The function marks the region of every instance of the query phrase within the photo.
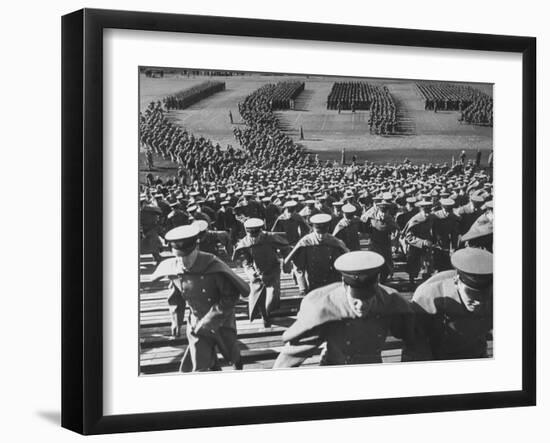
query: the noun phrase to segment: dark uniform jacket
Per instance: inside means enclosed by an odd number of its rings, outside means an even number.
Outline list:
[[[379,253],[384,257],[386,266],[389,272],[393,272],[392,247],[391,234],[397,230],[397,225],[394,219],[391,215],[387,214],[381,219],[377,217],[377,212],[371,212],[370,215],[366,215],[361,218],[365,223],[365,230],[369,235],[369,250]]]
[[[305,290],[308,292],[331,283],[339,281],[341,278],[340,273],[334,269],[334,261],[342,254],[349,251],[344,242],[329,234],[321,240],[315,233],[310,233],[300,240],[286,258],[284,262],[292,261],[298,270],[302,272],[305,278]]]
[[[259,313],[259,304],[265,296],[266,288],[275,285],[280,284],[280,279],[281,269],[277,251],[280,251],[281,255],[286,255],[289,250],[288,242],[280,236],[275,234],[263,232],[258,236],[255,242],[248,236],[240,240],[236,246],[233,257],[242,260],[244,270],[250,282],[249,317],[251,321],[258,317]]]
[[[404,231],[404,239],[407,246],[407,264],[406,269],[410,276],[416,277],[422,266],[422,258],[431,260],[432,254],[432,250],[427,250],[424,246],[425,239],[434,242],[433,228],[435,216],[431,213],[427,214],[420,212],[412,217],[407,224]]]
[[[226,250],[228,254],[232,254],[232,247],[230,238],[229,234],[225,231],[211,231],[209,230],[204,233],[199,242],[199,247],[201,251],[216,255],[218,255],[218,244],[221,244]]]
[[[320,210],[314,207],[305,206],[299,213],[304,219],[306,223],[310,224],[310,219],[312,216],[317,214],[321,212]]]
[[[184,225],[189,224],[189,215],[185,212],[179,209],[174,209],[168,214],[166,222],[166,231],[168,231],[179,226],[183,226]]]
[[[160,208],[162,212],[162,217],[161,219],[164,223],[164,221],[168,215],[172,210],[172,209],[169,204],[162,200],[158,200],[157,203],[158,207]]]
[[[364,225],[358,217],[353,217],[352,219],[348,219],[344,217],[337,224],[334,229],[333,234],[336,237],[340,239],[345,243],[349,250],[354,251],[361,249],[360,244],[360,235],[364,230]]]
[[[239,206],[240,212],[248,218],[257,218],[264,219],[264,209],[261,203],[254,200],[248,200],[245,205],[241,203]]]
[[[445,214],[442,210],[434,212],[434,220],[433,231],[436,244],[445,249],[456,249],[458,241],[458,233],[460,218],[452,212]]]
[[[433,229],[434,221],[434,214],[426,214],[419,212],[410,219],[405,228],[405,239],[408,245],[418,248],[422,248],[425,240],[434,241]]]
[[[141,233],[140,252],[141,254],[154,253],[160,253],[162,247],[162,243],[159,236],[161,235],[162,231],[159,219],[159,209],[150,206],[146,207],[141,210],[140,215],[140,225]]]
[[[209,224],[210,225],[213,219],[214,221],[216,216],[216,211],[209,206],[205,204],[204,203],[201,207],[202,214],[204,214],[209,218],[206,220]]]
[[[279,216],[281,212],[279,208],[274,204],[272,203],[268,203],[265,207],[265,217],[266,229],[271,230],[276,220]]]
[[[219,209],[216,213],[215,223],[216,229],[221,230],[230,231],[233,226],[236,225],[236,219],[234,213],[230,210],[223,209]]]
[[[482,213],[463,236],[461,240],[471,247],[475,247],[488,250],[488,251],[492,252],[493,246],[493,220],[488,217],[486,213]]]
[[[183,267],[181,260],[177,257],[166,259],[161,262],[151,277],[152,282],[167,277],[170,281],[170,293],[168,297],[168,302],[172,316],[172,327],[175,322],[178,327],[183,324],[185,307],[189,306],[189,316],[186,332],[190,347],[195,346],[206,337],[220,343],[220,351],[235,349],[236,333],[235,304],[240,296],[248,296],[249,288],[245,281],[239,277],[223,262],[211,254],[199,251],[195,262],[191,268],[187,270]],[[234,361],[234,356],[226,355],[227,360]]]
[[[471,202],[467,204],[458,208],[456,211],[457,216],[460,218],[459,231],[461,235],[465,234],[476,220],[483,212],[481,208],[475,207]]]
[[[399,230],[403,231],[405,227],[409,221],[418,211],[413,209],[413,210],[406,212],[401,212],[396,215],[396,223],[399,229]]]
[[[452,269],[452,265],[450,259],[451,250],[455,250],[458,245],[459,226],[460,218],[453,212],[446,213],[442,210],[434,212],[434,220],[433,231],[435,243],[438,248],[434,249],[434,264],[436,269],[440,271]]]
[[[487,357],[487,337],[493,326],[492,302],[480,305],[479,310],[472,312],[468,311],[461,299],[455,284],[456,270],[449,270],[437,274],[429,279],[417,288],[412,300],[412,306],[416,313],[417,325],[416,352],[417,359],[426,360],[435,360],[478,358]]]
[[[333,365],[378,363],[382,362],[381,354],[387,337],[390,334],[407,342],[414,338],[414,315],[409,303],[405,300],[393,289],[380,285],[371,311],[364,317],[358,317],[352,309],[347,298],[345,286],[341,283],[334,283],[311,292],[304,298],[295,323],[284,332],[283,339],[286,344],[275,362],[274,368],[293,367],[298,366],[315,353],[321,345],[325,345],[321,360],[321,365]]]
[[[238,220],[234,212],[233,208],[229,208],[225,209],[221,209],[217,211],[216,216],[216,226],[218,230],[229,232],[230,238],[232,243],[236,243],[237,239],[242,237],[245,235],[244,228],[242,222]]]
[[[208,226],[210,226],[212,222],[212,218],[204,212],[195,211],[192,216],[192,219],[195,220],[203,220],[207,222],[208,224]]]
[[[276,220],[271,230],[273,232],[285,232],[288,241],[290,245],[295,245],[299,239],[308,233],[310,229],[303,217],[296,213],[292,213],[289,217],[287,213],[283,213]]]

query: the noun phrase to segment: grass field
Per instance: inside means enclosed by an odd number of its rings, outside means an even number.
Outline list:
[[[334,82],[355,80],[349,78],[263,75],[257,74],[248,76],[208,77],[203,76],[185,77],[148,78],[140,75],[140,109],[144,110],[150,102],[208,80],[217,80],[226,82],[226,90],[215,94],[181,111],[169,111],[168,118],[197,136],[203,136],[224,147],[230,144],[237,147],[229,117],[230,110],[236,125],[242,124],[238,111],[238,103],[255,90],[265,84],[282,80],[299,79],[305,82],[305,89],[296,100],[296,110],[276,112],[282,127],[287,133],[308,150],[319,155],[320,160],[339,160],[341,149],[345,147],[347,160],[356,155],[361,162],[367,160],[385,163],[401,162],[406,157],[415,162],[450,162],[453,155],[457,157],[461,150],[466,150],[469,159],[479,147],[483,153],[483,162],[487,161],[488,153],[493,147],[492,128],[458,123],[459,112],[448,111],[436,113],[424,110],[424,105],[414,86],[414,80],[368,79],[371,83],[387,85],[397,105],[402,134],[391,136],[369,134],[367,123],[369,111],[342,111],[339,115],[337,111],[326,109],[326,99]],[[159,167],[158,174],[172,173],[172,164],[155,159]],[[472,85],[492,96],[492,85],[476,84]],[[304,140],[299,140],[301,127],[304,133]]]

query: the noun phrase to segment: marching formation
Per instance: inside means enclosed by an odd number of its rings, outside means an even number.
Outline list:
[[[202,137],[197,137],[166,119],[164,108],[160,102],[151,103],[140,117],[140,145],[146,150],[148,165],[151,170],[153,153],[161,156],[179,166],[181,173],[179,178],[185,182],[199,180],[211,180],[228,177],[250,160],[246,158],[244,151],[229,147],[223,151],[219,144],[214,145],[211,141]]]
[[[343,110],[351,110],[353,113],[356,110],[369,110],[370,112],[368,123],[370,134],[394,134],[397,130],[397,126],[396,107],[393,99],[386,86],[378,86],[370,84],[366,82],[335,82],[327,99],[327,109],[336,109],[339,113]]]
[[[421,96],[424,100],[424,109],[436,112],[449,110],[456,111],[460,111],[461,115],[459,121],[472,124],[493,126],[493,99],[486,94],[468,85],[459,85],[448,83],[416,83],[416,87]]]
[[[476,100],[468,107],[461,113],[460,121],[464,121],[467,123],[472,124],[493,126],[493,99],[489,97],[485,97]]]
[[[287,100],[288,94],[295,92],[297,88],[303,88],[303,84],[280,82],[282,83],[265,85],[246,97],[243,102],[238,104],[239,112],[246,125],[246,129],[234,128],[234,134],[241,147],[246,153],[249,165],[264,169],[294,166],[298,167],[306,164],[307,156],[301,146],[297,144],[279,128],[279,123],[273,111],[274,101]]]
[[[284,81],[273,84],[267,84],[262,87],[254,94],[245,100],[253,100],[257,96],[261,96],[263,100],[267,101],[271,110],[284,109],[294,109],[294,99],[305,89],[305,83],[297,81]]]
[[[201,100],[217,92],[225,90],[225,83],[216,81],[206,81],[190,88],[181,91],[175,94],[168,96],[163,99],[163,103],[166,109],[170,110],[173,109],[184,109]]]

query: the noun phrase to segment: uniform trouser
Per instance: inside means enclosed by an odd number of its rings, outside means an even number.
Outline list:
[[[220,327],[216,337],[210,336],[196,335],[192,333],[191,328],[187,328],[187,336],[189,344],[180,364],[180,372],[199,372],[215,370],[219,370],[217,355],[218,350],[222,353],[227,360],[234,365],[240,365],[240,352],[237,340],[237,333],[233,328]],[[218,349],[221,347],[225,349]]]
[[[168,304],[171,322],[171,332],[174,337],[178,337],[180,334],[180,330],[184,323],[185,303],[181,296],[174,294],[167,299]]]
[[[452,269],[452,265],[450,260],[450,256],[448,251],[443,251],[435,248],[434,253],[434,265],[435,269],[439,271],[443,271]]]
[[[393,274],[393,259],[392,254],[391,243],[387,245],[371,244],[368,248],[368,250],[375,252],[383,256],[385,261],[380,273],[381,281],[384,282],[387,280],[387,277]]]
[[[304,294],[308,291],[307,282],[303,271],[299,269],[293,264],[292,271],[292,275],[295,282],[298,286],[300,293],[300,294]]]
[[[253,294],[259,294],[255,297],[252,293],[248,302],[252,304],[249,308],[251,318],[253,317],[255,312],[258,311],[263,319],[268,319],[270,316],[272,311],[278,308],[280,304],[280,274],[277,274],[270,276],[263,281],[258,283],[251,283],[251,289]]]
[[[423,248],[419,248],[409,245],[407,253],[407,271],[410,277],[416,278],[424,265],[426,274],[431,274],[433,271],[433,260],[431,251]]]

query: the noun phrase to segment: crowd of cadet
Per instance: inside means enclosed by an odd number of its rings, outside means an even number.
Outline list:
[[[402,256],[405,261],[411,289],[422,295],[432,279],[449,279],[457,285],[466,285],[465,296],[487,296],[489,259],[492,265],[493,190],[490,173],[471,163],[414,165],[407,161],[397,165],[378,165],[370,163],[332,168],[317,167],[284,169],[245,168],[239,177],[183,185],[175,178],[168,183],[157,182],[141,188],[141,253],[152,253],[159,265],[154,278],[169,277],[173,292],[169,300],[173,315],[172,330],[177,335],[182,325],[186,304],[191,308],[190,343],[201,344],[198,348],[192,347],[182,363],[182,370],[208,370],[216,367],[215,348],[237,367],[241,367],[236,339],[236,324],[230,315],[239,296],[248,297],[250,321],[262,317],[265,328],[271,325],[271,313],[279,307],[281,271],[291,273],[304,299],[297,323],[284,338],[287,344],[275,367],[297,366],[323,342],[349,337],[344,329],[333,327],[330,315],[319,323],[332,325],[327,331],[313,333],[301,323],[317,313],[337,293],[339,306],[335,318],[354,319],[364,317],[361,294],[386,308],[393,305],[399,314],[388,324],[374,324],[378,329],[402,338],[407,344],[403,359],[454,358],[484,357],[486,350],[485,335],[492,326],[492,316],[483,300],[472,300],[477,318],[483,318],[483,327],[476,331],[471,343],[430,345],[431,335],[420,347],[414,336],[428,333],[434,319],[433,306],[422,297],[412,306],[384,284],[392,278],[394,258]],[[335,342],[323,358],[324,364],[362,363],[380,361],[381,338],[370,337],[372,343],[359,342],[346,354]],[[221,291],[201,281],[210,265],[232,275],[233,289]],[[182,277],[201,280],[195,288],[204,289],[217,304],[195,298],[196,294],[182,281]],[[243,283],[223,261],[221,257],[230,257],[242,265],[248,280]],[[421,332],[409,330],[415,309],[426,324]],[[460,315],[470,312],[462,299],[445,287],[457,305]],[[361,250],[361,239],[370,256],[354,255],[338,267],[338,259]],[[163,260],[161,252],[170,248],[177,258]],[[211,264],[192,265],[199,255]],[[478,276],[472,266],[482,267],[487,275]],[[189,243],[194,255],[189,256],[181,245]],[[200,332],[203,322],[212,328],[202,336]],[[461,280],[457,265],[469,271]],[[348,333],[355,337],[363,329],[355,330]],[[457,258],[459,265],[453,264],[453,257],[461,251]],[[482,291],[475,292],[480,278]],[[483,308],[483,316],[479,317],[478,304]],[[225,294],[233,294],[225,302]]]
[[[236,134],[240,150],[221,150],[204,138],[196,138],[166,120],[161,104],[152,104],[140,118],[141,144],[162,154],[174,155],[180,166],[178,176],[163,180],[149,175],[140,190],[140,253],[152,255],[158,265],[151,280],[168,279],[170,283],[169,305],[174,336],[180,335],[184,324],[189,345],[181,362],[180,371],[219,370],[218,352],[237,369],[242,369],[234,307],[240,298],[248,299],[250,321],[261,318],[266,329],[272,327],[273,313],[280,304],[281,272],[291,274],[303,299],[295,322],[283,334],[284,347],[273,365],[277,368],[298,366],[321,350],[321,365],[380,363],[383,346],[388,335],[403,339],[402,361],[488,357],[487,335],[492,331],[492,264],[493,200],[492,171],[481,167],[479,161],[466,161],[464,152],[456,164],[414,164],[405,159],[402,164],[356,164],[328,167],[308,162],[307,155],[282,132],[272,111],[269,92],[259,89],[238,106],[246,128]],[[407,300],[391,287],[395,259],[401,256],[405,263],[413,300]],[[231,267],[238,263],[243,267],[246,279],[239,277]]]

